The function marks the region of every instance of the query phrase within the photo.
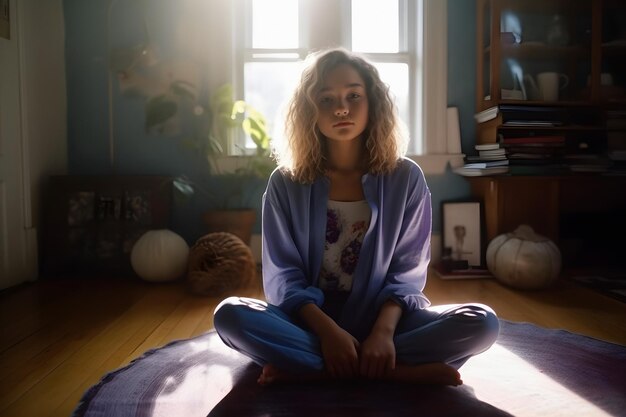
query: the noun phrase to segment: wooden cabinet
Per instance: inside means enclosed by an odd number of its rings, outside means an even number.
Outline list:
[[[561,105],[626,103],[626,2],[619,0],[477,0],[477,87],[476,108],[478,112],[502,103],[517,104],[557,104]]]
[[[537,232],[552,239],[562,251],[565,266],[586,266],[600,264],[616,266],[623,262],[621,253],[626,246],[623,241],[626,232],[626,177],[589,176],[497,176],[468,178],[473,196],[482,200],[484,205],[486,237],[488,242],[499,234],[513,231],[519,224],[528,224]]]
[[[476,113],[499,107],[501,111],[497,117],[485,123],[477,123],[477,143],[493,143],[504,137],[561,136],[566,138],[566,153],[584,153],[605,154],[611,150],[626,150],[626,0],[477,0],[477,48]]]
[[[477,0],[476,84],[477,144],[498,142],[505,149],[510,173],[500,176],[468,177],[473,196],[484,201],[487,242],[502,233],[513,231],[519,224],[527,224],[556,242],[562,252],[565,266],[621,265],[626,230],[626,0]]]

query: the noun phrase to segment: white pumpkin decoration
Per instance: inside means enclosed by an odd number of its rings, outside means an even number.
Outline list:
[[[546,287],[555,282],[561,270],[561,254],[556,245],[546,237],[536,234],[530,226],[521,225],[512,233],[508,233],[497,236],[488,245],[486,259],[488,269],[499,281],[514,288],[527,289],[536,289]]]
[[[143,279],[147,281],[158,282],[172,281],[182,277],[186,270],[189,251],[189,246],[183,238],[171,230],[165,229],[147,231],[137,240],[132,249],[131,254],[131,264],[135,272]]]

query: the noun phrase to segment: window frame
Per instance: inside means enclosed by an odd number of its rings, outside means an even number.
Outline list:
[[[363,53],[375,62],[406,62],[409,66],[409,84],[412,89],[409,95],[409,107],[414,109],[415,116],[408,121],[411,138],[418,138],[418,142],[411,140],[407,156],[416,161],[427,174],[444,174],[449,163],[453,167],[463,164],[463,154],[451,154],[448,149],[458,149],[459,144],[448,144],[447,131],[447,0],[399,0],[400,26],[400,50],[397,54],[373,53]],[[232,35],[234,51],[234,61],[232,78],[235,91],[239,96],[243,96],[244,76],[244,63],[249,62],[284,62],[284,59],[252,57],[252,5],[251,0],[234,1]],[[295,49],[269,49],[257,50],[266,53],[292,52],[296,54],[292,60],[297,61],[305,58],[310,50],[318,49],[325,45],[315,45],[315,40],[311,39],[309,28],[309,21],[306,17],[311,16],[310,0],[298,0],[300,4],[299,11],[299,47]],[[350,0],[316,0],[316,6],[322,8],[335,7],[334,12],[341,14],[340,22],[349,22],[341,25],[337,34],[342,46],[350,49],[351,27]],[[410,16],[414,16],[416,25],[409,24]]]

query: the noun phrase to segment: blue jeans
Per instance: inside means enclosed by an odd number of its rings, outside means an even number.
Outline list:
[[[221,302],[216,309],[214,316],[214,325],[217,332],[226,345],[250,358],[259,365],[271,364],[280,369],[296,372],[312,372],[324,370],[324,362],[318,337],[297,320],[289,316],[276,306],[255,299],[239,297],[230,297]],[[499,330],[499,322],[493,310],[483,304],[461,304],[432,307],[404,313],[398,324],[394,338],[397,362],[410,365],[438,362],[443,362],[457,369],[471,357],[488,349],[496,340]]]

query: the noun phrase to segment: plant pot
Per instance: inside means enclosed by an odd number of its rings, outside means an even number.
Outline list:
[[[208,233],[219,232],[226,232],[234,234],[242,240],[249,247],[253,228],[256,220],[256,210],[252,209],[226,209],[224,210],[210,210],[204,213],[203,218],[205,224],[206,224]]]

